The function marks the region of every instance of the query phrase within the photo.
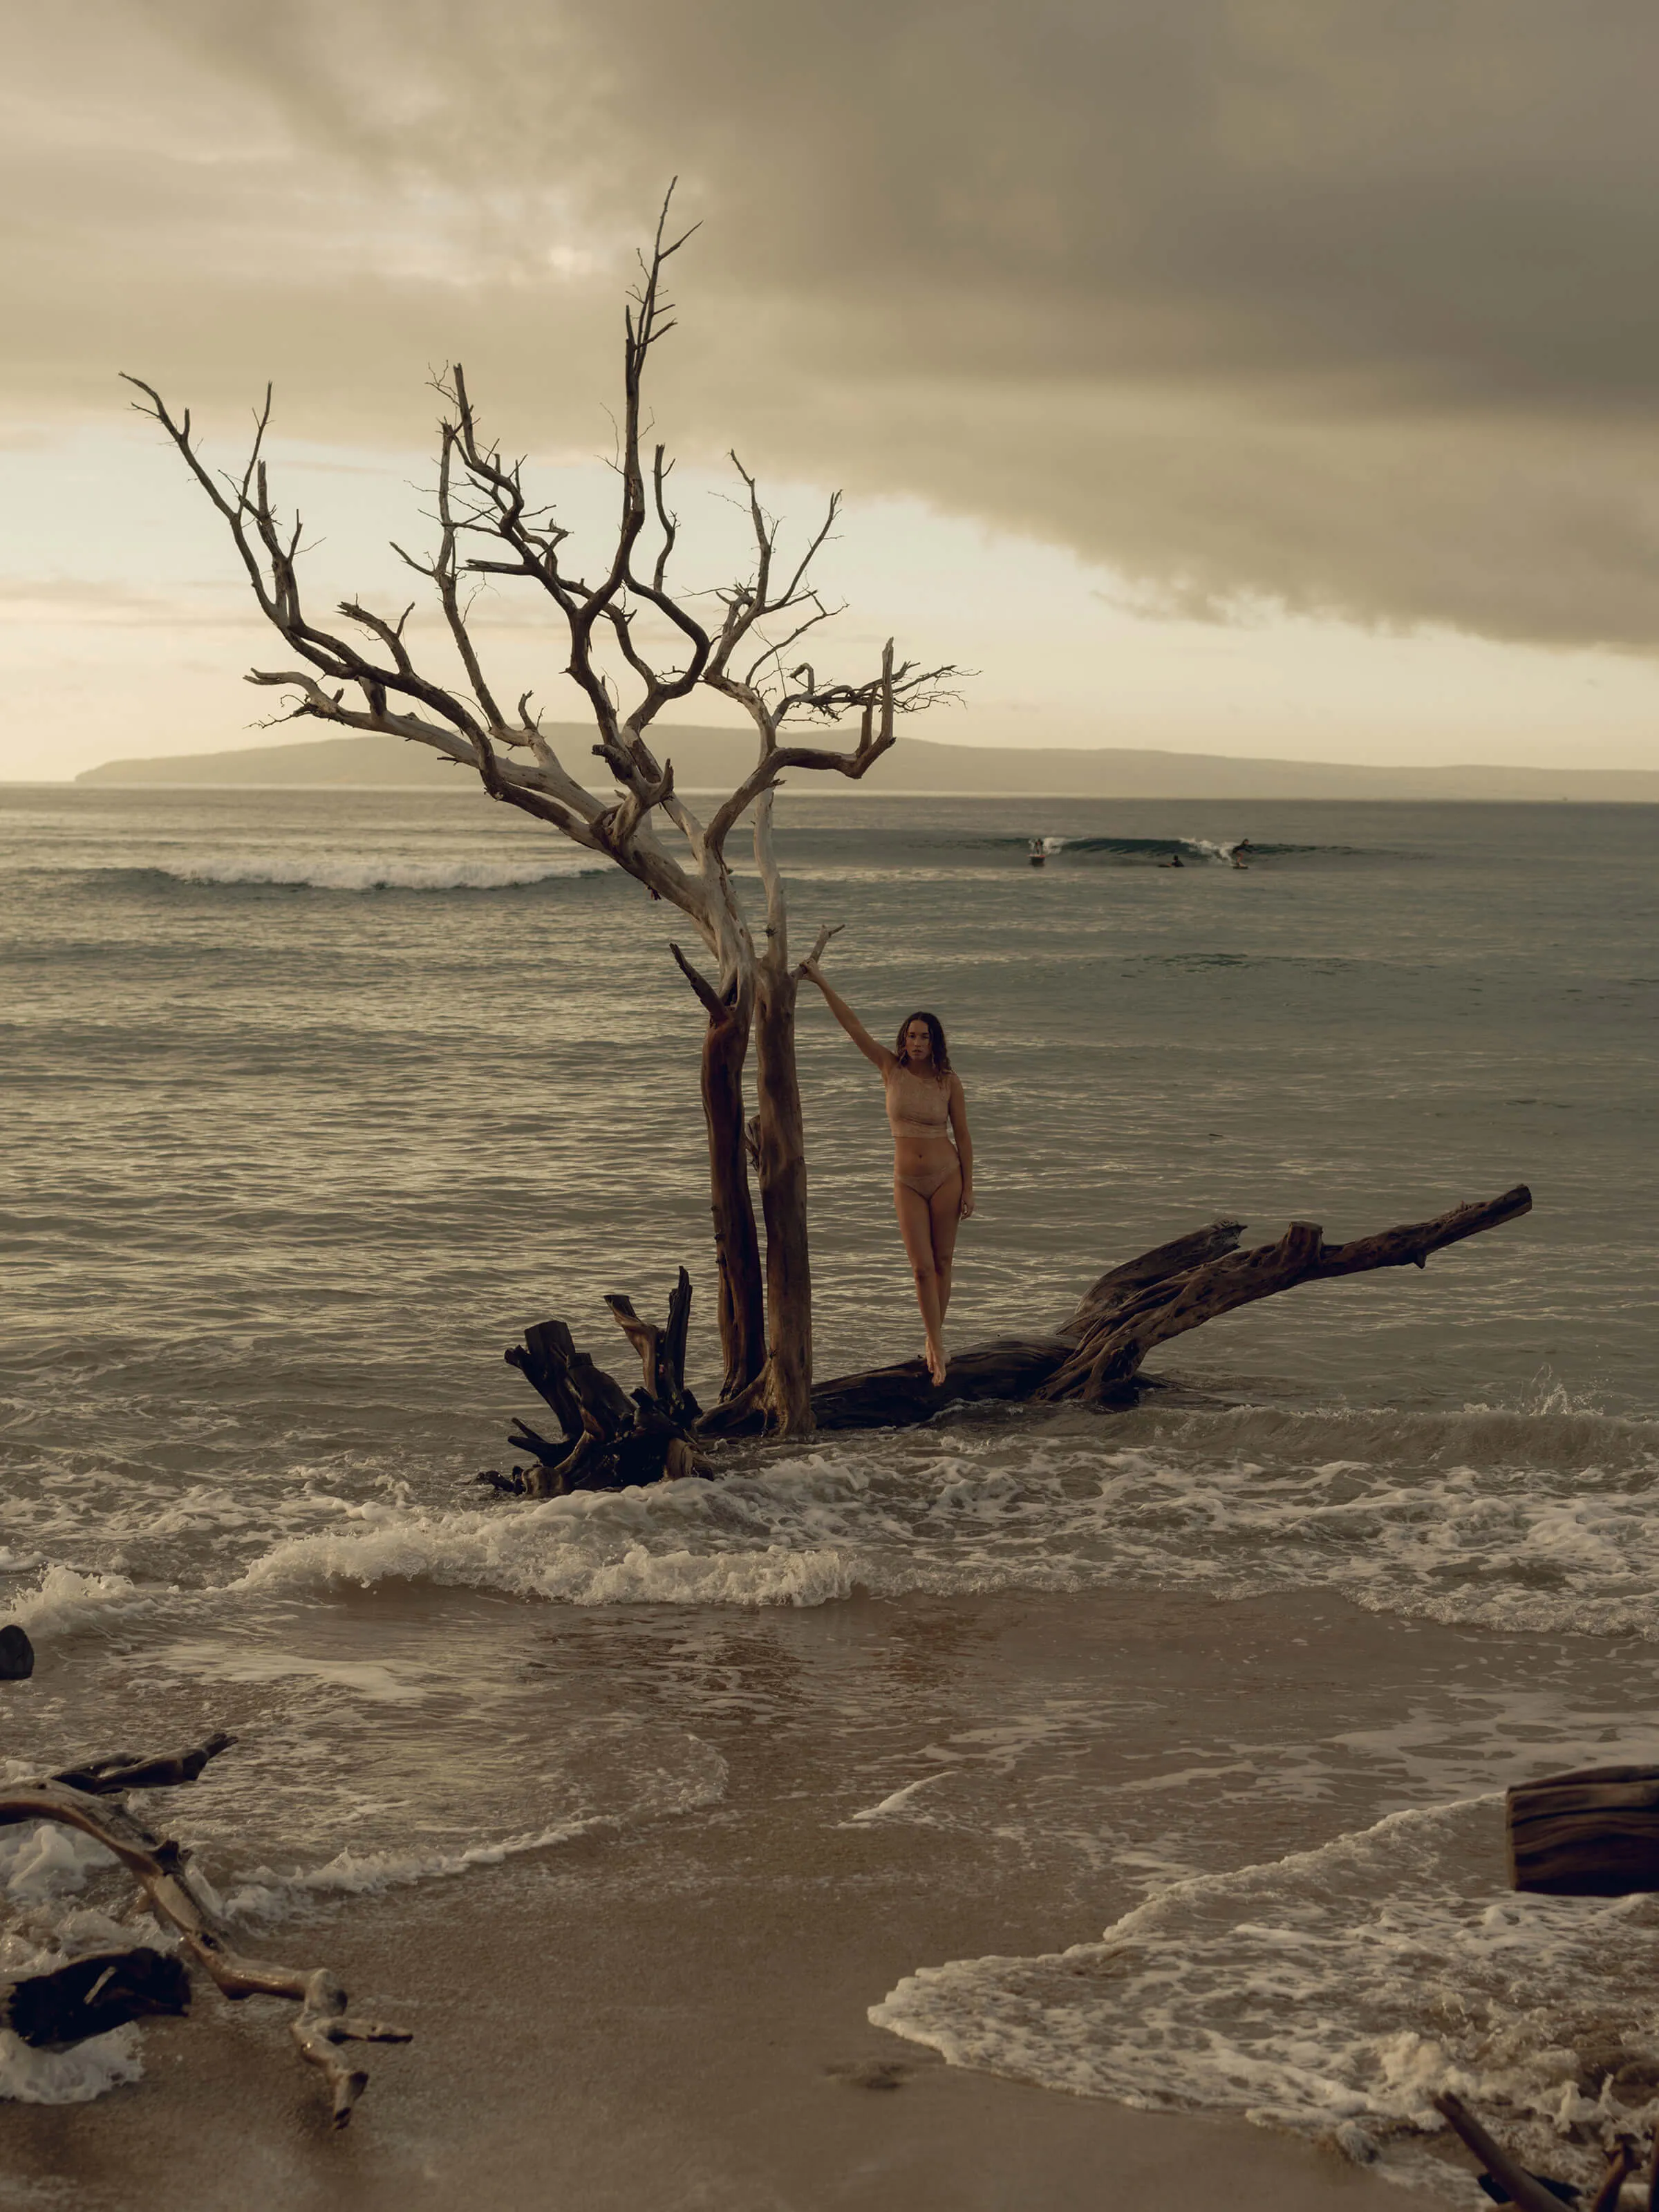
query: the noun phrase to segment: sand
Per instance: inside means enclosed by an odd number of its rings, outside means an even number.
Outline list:
[[[1423,1765],[1439,1701],[1462,1717],[1453,1759],[1549,1762],[1535,1691],[1547,1674],[1599,1698],[1633,1701],[1651,1656],[1579,1639],[1510,1638],[1370,1615],[1316,1595],[1223,1604],[1190,1595],[1121,1592],[1076,1599],[930,1599],[726,1617],[647,1607],[524,1612],[529,1632],[574,1700],[617,1677],[617,1693],[696,1721],[729,1768],[725,1797],[697,1811],[371,1897],[328,1897],[248,1942],[271,1955],[334,1963],[364,2004],[416,2030],[412,2046],[371,2052],[374,2081],[349,2132],[329,2131],[317,2081],[292,2054],[282,2007],[258,2000],[236,2010],[204,1990],[192,2019],[145,2028],[145,2080],[82,2108],[0,2107],[1,2204],[143,2212],[238,2207],[715,2208],[1189,2206],[1224,2191],[1237,2210],[1401,2200],[1387,2180],[1328,2148],[1230,2119],[1139,2112],[956,2067],[869,2024],[866,2011],[917,1966],[993,1953],[1029,1954],[1089,1941],[1145,1891],[1145,1875],[1085,1848],[1108,1802],[1139,1805],[1148,1838],[1194,1827],[1189,1790],[1122,1799],[1123,1777],[1157,1778],[1252,1741],[1269,1783],[1278,1745],[1325,1759],[1318,1790],[1256,1788],[1245,1774],[1222,1818],[1231,1865],[1356,1827],[1396,1803],[1447,1795],[1446,1776]],[[857,1820],[931,1741],[970,1745],[1036,1699],[1073,1716],[1064,1752],[963,1771],[957,1816]],[[1490,1703],[1525,1692],[1528,1718],[1505,1753],[1485,1719]],[[1079,1688],[1102,1726],[1077,1733]],[[1035,1790],[1044,1821],[1021,1825]]]

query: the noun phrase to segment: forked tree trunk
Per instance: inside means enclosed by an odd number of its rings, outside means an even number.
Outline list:
[[[723,1367],[722,1397],[734,1395],[759,1375],[766,1358],[765,1297],[758,1239],[750,1188],[744,1130],[743,1072],[750,1042],[749,1021],[731,1009],[708,1025],[702,1050],[702,1095],[709,1141],[711,1200],[719,1278],[719,1326]]]
[[[711,1205],[718,1279],[718,1322],[723,1373],[720,1396],[729,1400],[746,1389],[762,1372],[766,1358],[764,1281],[750,1185],[743,1080],[753,1023],[753,989],[740,977],[721,995],[686,957],[678,943],[669,948],[708,1018],[702,1049],[701,1088],[709,1152]]]
[[[814,1425],[811,1390],[812,1352],[804,1118],[795,1055],[796,976],[788,965],[780,926],[765,956],[722,997],[673,944],[670,949],[708,1016],[702,1059],[702,1094],[709,1145],[712,1205],[720,1283],[720,1320],[723,1366],[722,1399],[780,1434],[806,1434]],[[750,1137],[744,1121],[743,1072],[751,1035],[755,1044],[757,1112],[751,1135],[767,1239],[763,1270],[748,1182]]]
[[[741,1000],[711,1017],[702,1048],[702,1086],[709,1147],[712,1209],[719,1279],[719,1328],[723,1365],[722,1398],[737,1395],[761,1372],[766,1358],[765,1300],[759,1244],[750,1186],[744,1128],[743,1073],[750,1044],[750,1017]]]
[[[617,473],[623,493],[614,550],[594,583],[562,567],[568,528],[526,489],[522,467],[482,431],[459,363],[444,374],[435,493],[440,542],[428,562],[400,555],[430,581],[459,666],[426,675],[413,658],[405,623],[354,600],[339,606],[346,631],[325,630],[306,613],[296,562],[301,534],[277,520],[264,457],[270,390],[241,474],[222,478],[193,444],[190,413],[175,419],[153,386],[129,379],[229,531],[261,610],[294,656],[289,667],[252,672],[249,680],[285,690],[293,714],[424,745],[478,775],[484,791],[621,869],[690,921],[732,996],[730,1006],[675,952],[711,1019],[702,1059],[726,1394],[784,1435],[812,1429],[811,1318],[803,1123],[793,1042],[796,981],[787,964],[787,895],[771,849],[773,794],[787,772],[830,773],[858,782],[896,744],[895,717],[947,698],[955,668],[897,660],[889,637],[877,672],[858,681],[819,677],[811,659],[785,657],[834,612],[809,579],[813,562],[835,530],[839,493],[799,555],[781,555],[779,525],[733,453],[754,544],[748,574],[692,608],[667,581],[680,528],[665,493],[672,463],[661,444],[645,455],[643,384],[651,349],[674,325],[660,286],[665,266],[692,234],[668,237],[666,198],[626,312]],[[601,797],[562,763],[525,691],[509,715],[467,623],[473,579],[514,579],[550,599],[565,623],[570,652],[564,672],[586,695],[614,797]],[[706,690],[746,714],[757,739],[755,763],[704,822],[676,788],[672,757],[651,749],[659,714]],[[758,1165],[767,1235],[763,1296],[745,1164],[740,1079],[752,1023],[758,1021]],[[727,859],[727,839],[750,817],[766,906],[766,948],[762,954]],[[793,741],[851,721],[859,733],[851,748]],[[652,624],[672,635],[662,665],[647,657]],[[625,662],[635,703],[625,713],[610,657]]]
[[[769,957],[757,965],[756,1017],[758,1171],[766,1233],[766,1295],[769,1360],[763,1400],[769,1425],[777,1433],[793,1436],[812,1431],[812,1336],[804,1117],[795,1059],[796,978],[786,965]]]

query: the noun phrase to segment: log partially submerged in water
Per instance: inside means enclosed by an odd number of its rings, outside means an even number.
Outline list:
[[[1147,1354],[1156,1346],[1239,1307],[1305,1283],[1409,1264],[1422,1268],[1431,1253],[1530,1211],[1531,1191],[1522,1184],[1491,1201],[1462,1205],[1425,1222],[1399,1226],[1328,1249],[1318,1224],[1292,1222],[1279,1241],[1210,1260],[1153,1281],[1143,1289],[1106,1302],[1097,1317],[1084,1318],[1089,1298],[1073,1322],[1081,1324],[1077,1348],[1035,1394],[1046,1400],[1075,1396],[1095,1406],[1115,1403],[1127,1393]],[[1111,1280],[1106,1277],[1090,1296],[1094,1298]]]
[[[1519,1185],[1494,1200],[1460,1206],[1438,1217],[1328,1248],[1317,1225],[1294,1223],[1278,1242],[1238,1251],[1240,1222],[1223,1219],[1155,1249],[1103,1274],[1085,1294],[1068,1321],[1050,1336],[1002,1340],[952,1356],[944,1386],[934,1387],[921,1359],[835,1379],[814,1389],[812,1402],[820,1428],[901,1425],[925,1420],[950,1404],[994,1399],[1047,1402],[1071,1400],[1103,1408],[1130,1402],[1138,1392],[1141,1364],[1156,1346],[1237,1308],[1298,1285],[1407,1264],[1422,1267],[1431,1253],[1528,1212],[1530,1190]]]
[[[1294,1222],[1279,1241],[1239,1251],[1240,1222],[1225,1218],[1160,1245],[1103,1273],[1087,1291],[1066,1323],[1049,1333],[1001,1338],[953,1355],[943,1385],[935,1385],[921,1358],[842,1376],[815,1386],[811,1398],[817,1427],[828,1431],[914,1425],[963,1403],[1078,1401],[1103,1409],[1131,1402],[1142,1386],[1141,1364],[1155,1347],[1243,1305],[1304,1284],[1407,1265],[1423,1267],[1430,1254],[1529,1212],[1528,1188],[1517,1186],[1492,1200],[1461,1205],[1439,1216],[1328,1248],[1318,1225]],[[501,1490],[542,1498],[579,1488],[619,1488],[656,1480],[665,1474],[712,1472],[697,1441],[760,1433],[763,1423],[752,1386],[702,1413],[683,1381],[690,1281],[683,1267],[664,1329],[640,1322],[626,1298],[606,1300],[642,1358],[647,1387],[629,1395],[577,1348],[564,1322],[542,1322],[506,1354],[556,1411],[563,1441],[552,1442],[518,1422],[509,1441],[536,1454],[535,1466],[476,1478]]]
[[[1610,1897],[1659,1892],[1659,1767],[1624,1765],[1575,1771],[1510,1787],[1505,1801],[1510,1880],[1516,1890],[1545,1894]]]
[[[349,2014],[346,1992],[328,1967],[295,1969],[243,1957],[232,1948],[220,1917],[191,1878],[186,1852],[177,1841],[152,1832],[118,1798],[123,1792],[191,1783],[235,1739],[222,1734],[180,1753],[150,1759],[122,1753],[33,1781],[0,1786],[0,1826],[46,1820],[76,1829],[104,1846],[133,1876],[154,1914],[178,1933],[182,1948],[232,2001],[258,1995],[290,1999],[300,2006],[289,2030],[303,2057],[323,2072],[330,2085],[333,2124],[343,2128],[368,2081],[368,2072],[341,2048],[348,2043],[410,2041],[411,2032]],[[33,2030],[27,2040],[48,2043],[82,2039],[148,2012],[182,2009],[179,1962],[154,1953],[102,1954],[88,1977],[87,1960],[12,1984],[4,2002],[11,2020]]]
[[[1516,1890],[1551,1895],[1608,1898],[1659,1891],[1659,1767],[1622,1765],[1571,1771],[1513,1786],[1506,1793],[1506,1827],[1510,1881]],[[1575,2202],[1580,2191],[1522,2167],[1449,2091],[1431,2100],[1442,2116],[1488,2168],[1481,2185],[1501,2203],[1506,2197],[1532,2212],[1554,2212],[1560,2201]],[[1622,2136],[1609,2146],[1607,2166],[1588,2212],[1615,2212],[1624,2184],[1638,2162],[1635,2145]],[[1646,2200],[1650,2212],[1659,2212],[1659,2135],[1653,2136]],[[1650,2086],[1649,2063],[1638,2058],[1632,2069],[1642,2081],[1644,2098]],[[1601,2086],[1626,2078],[1609,2065]]]
[[[1572,2203],[1577,2195],[1576,2190],[1567,2191],[1521,2166],[1483,2126],[1455,2094],[1448,2092],[1433,2096],[1433,2106],[1487,2169],[1486,2179],[1498,2185],[1498,2202],[1512,2202],[1527,2212],[1560,2212],[1563,2202]],[[1621,2148],[1609,2162],[1610,2197],[1606,2183],[1595,2203],[1598,2209],[1607,2196],[1605,2212],[1610,2212],[1632,2161]]]
[[[936,1387],[921,1358],[831,1380],[813,1390],[813,1409],[820,1428],[843,1429],[916,1425],[951,1405],[988,1401],[1025,1401],[1044,1397],[1057,1374],[1129,1307],[1186,1279],[1205,1265],[1236,1251],[1243,1223],[1222,1219],[1152,1249],[1098,1277],[1064,1326],[1048,1335],[1003,1339],[952,1355],[945,1383]]]

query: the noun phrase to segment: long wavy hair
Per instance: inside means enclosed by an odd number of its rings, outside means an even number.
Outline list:
[[[918,1010],[908,1016],[899,1027],[894,1048],[896,1056],[902,1065],[908,1066],[906,1036],[910,1024],[918,1021],[924,1023],[928,1029],[933,1071],[941,1079],[949,1075],[951,1070],[945,1030],[938,1017],[931,1012]]]

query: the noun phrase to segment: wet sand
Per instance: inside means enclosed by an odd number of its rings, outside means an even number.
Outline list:
[[[1143,2112],[963,2069],[868,2024],[867,2010],[919,1965],[1087,1943],[1158,1880],[1156,1864],[1234,1866],[1308,1847],[1406,1804],[1436,1802],[1551,1765],[1566,1733],[1618,1705],[1637,1711],[1655,1668],[1646,1648],[1471,1632],[1367,1615],[1317,1595],[1221,1604],[1188,1595],[1111,1593],[1064,1598],[921,1599],[756,1615],[636,1607],[521,1615],[525,1675],[553,1674],[578,1715],[597,1694],[651,1703],[694,1728],[726,1761],[725,1796],[702,1809],[374,1897],[330,1898],[246,1939],[250,1951],[335,1964],[362,2006],[414,2027],[413,2046],[371,2051],[372,2087],[346,2136],[327,2130],[318,2084],[292,2054],[281,2006],[200,1996],[194,2019],[145,2029],[145,2081],[82,2108],[0,2107],[1,2203],[152,2210],[239,2205],[720,2208],[1184,2206],[1224,2191],[1237,2206],[1310,2207],[1390,2186],[1331,2149],[1230,2120]],[[441,1633],[445,1593],[418,1596]],[[936,1785],[878,1812],[920,1775]]]
[[[850,1847],[842,1863],[759,1877],[738,1860],[723,1870],[718,1828],[684,1858],[670,1836],[634,1841],[623,1871],[613,1847],[582,1844],[552,1864],[509,1866],[366,1909],[334,1908],[266,1947],[336,1961],[353,1990],[417,2030],[414,2046],[368,2053],[374,2077],[349,2132],[330,2133],[318,2085],[291,2054],[277,2007],[252,2002],[238,2017],[206,1996],[194,2020],[147,2031],[145,2081],[82,2108],[5,2108],[6,2166],[0,2204],[73,2204],[87,2212],[223,2212],[246,2207],[477,2207],[494,2212],[696,2207],[730,2212],[906,2205],[917,2212],[1187,2205],[1223,2196],[1240,2212],[1399,2200],[1388,2185],[1339,2156],[1237,2123],[1145,2114],[965,2071],[870,2027],[866,2008],[917,1960],[1009,1936],[999,1900],[970,1920],[936,1895],[923,1852],[900,1848],[872,1875]]]

